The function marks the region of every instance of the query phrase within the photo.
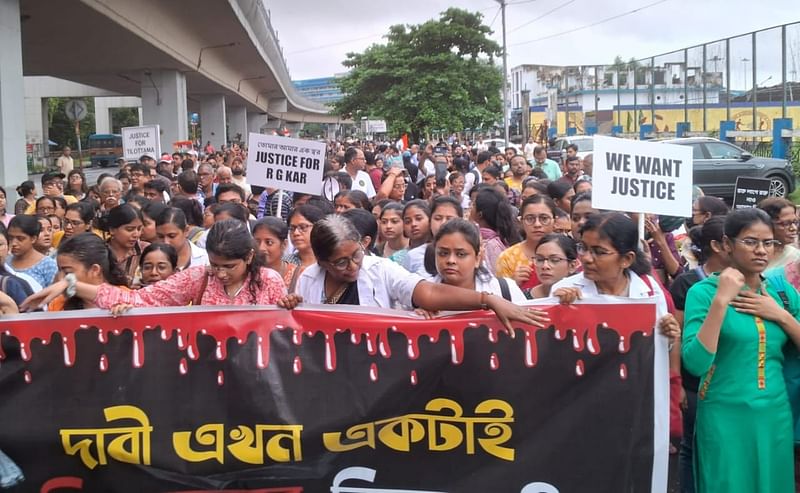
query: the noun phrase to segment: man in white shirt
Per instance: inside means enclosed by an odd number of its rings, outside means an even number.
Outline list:
[[[369,175],[364,170],[366,166],[366,161],[364,153],[361,149],[354,147],[349,147],[345,152],[344,160],[345,164],[345,169],[352,180],[352,190],[359,190],[365,193],[370,200],[377,194],[375,190]]]
[[[526,161],[530,161],[534,159],[533,153],[536,146],[534,142],[533,137],[529,137],[528,141],[525,145],[523,151]]]
[[[491,163],[491,154],[487,151],[478,152],[476,166],[465,175],[465,184],[463,194],[468,197],[471,189],[482,182],[482,173]]]
[[[57,160],[56,165],[58,169],[62,174],[67,175],[74,169],[74,164],[73,159],[71,156],[71,149],[69,146],[65,146],[62,150],[62,154]]]

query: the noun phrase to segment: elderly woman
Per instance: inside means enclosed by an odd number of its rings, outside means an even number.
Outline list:
[[[503,324],[513,333],[512,320],[541,327],[549,321],[545,312],[519,307],[494,294],[424,281],[418,274],[411,273],[389,260],[378,256],[367,256],[360,241],[360,234],[348,219],[338,216],[328,216],[315,224],[311,234],[311,244],[317,263],[309,267],[299,276],[295,292],[282,300],[281,305],[290,308],[305,300],[311,303],[374,306],[389,308],[401,306],[412,306],[431,311],[492,309]]]

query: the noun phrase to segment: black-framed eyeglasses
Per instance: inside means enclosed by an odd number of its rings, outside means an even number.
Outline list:
[[[332,261],[327,261],[335,270],[342,271],[346,270],[349,266],[352,261],[357,267],[364,258],[365,254],[363,247],[361,247],[350,257],[345,257]]]
[[[294,232],[298,231],[301,233],[305,233],[311,229],[312,227],[313,229],[313,224],[303,223],[304,224],[290,225],[288,228],[290,233],[294,233]]]
[[[76,228],[80,227],[86,224],[84,221],[80,220],[72,220],[64,219],[64,225],[65,229],[68,226]]]
[[[565,257],[553,255],[548,257],[542,256],[535,256],[533,260],[537,266],[542,266],[546,263],[554,267],[558,266],[563,262],[569,260]]]
[[[578,254],[582,256],[589,255],[594,259],[601,257],[617,254],[618,252],[606,250],[600,247],[594,246],[590,247],[585,244],[581,242],[576,245],[576,249]]]

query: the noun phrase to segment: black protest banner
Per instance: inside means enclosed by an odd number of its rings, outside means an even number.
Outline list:
[[[520,327],[514,340],[504,333],[491,312],[462,313],[426,321],[397,312],[351,308],[339,311],[322,308],[289,311],[254,307],[215,307],[139,310],[115,320],[98,311],[37,315],[0,320],[0,448],[20,466],[27,479],[15,491],[191,492],[210,491],[289,492],[413,491],[558,493],[579,492],[662,491],[667,483],[659,449],[666,446],[666,368],[657,368],[654,304],[586,304],[547,307],[554,324],[548,328]]]
[[[736,178],[736,184],[733,202],[733,210],[748,208],[752,208],[757,207],[758,203],[769,196],[771,180],[763,178],[740,177]]]

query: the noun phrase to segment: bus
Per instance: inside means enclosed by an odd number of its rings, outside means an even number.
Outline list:
[[[123,153],[122,136],[118,134],[95,134],[88,137],[88,148],[90,153],[91,163],[91,167],[99,166],[104,168],[113,165],[117,159],[123,157]]]

